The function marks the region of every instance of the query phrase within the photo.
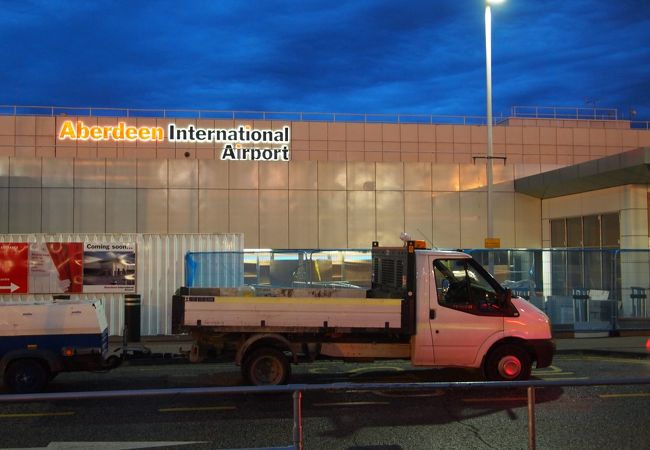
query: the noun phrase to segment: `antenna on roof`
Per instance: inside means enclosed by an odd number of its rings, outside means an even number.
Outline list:
[[[429,245],[431,249],[438,249],[438,247],[434,245],[433,244],[432,240],[418,228],[416,230],[424,239]]]

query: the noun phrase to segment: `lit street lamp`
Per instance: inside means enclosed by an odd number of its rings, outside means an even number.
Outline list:
[[[493,221],[493,130],[492,107],[491,51],[491,10],[490,5],[503,3],[506,0],[485,0],[485,32],[486,54],[486,75],[487,117],[487,217],[487,238],[490,239],[494,238]]]

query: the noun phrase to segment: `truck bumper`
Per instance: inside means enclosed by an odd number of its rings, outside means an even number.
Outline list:
[[[556,346],[554,341],[551,339],[545,339],[541,340],[532,340],[528,341],[529,345],[530,345],[533,352],[536,357],[536,368],[542,368],[547,367],[551,365]]]

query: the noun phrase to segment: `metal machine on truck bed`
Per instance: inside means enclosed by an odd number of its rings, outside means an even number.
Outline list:
[[[209,351],[232,356],[247,381],[253,384],[282,384],[289,379],[292,363],[307,362],[320,358],[334,358],[344,360],[409,359],[414,366],[483,368],[488,379],[516,380],[529,378],[533,361],[541,368],[551,364],[553,349],[548,316],[524,300],[511,297],[509,290],[504,289],[475,261],[465,253],[425,249],[415,241],[409,241],[402,247],[379,247],[378,243],[372,243],[372,285],[368,291],[340,289],[182,289],[173,300],[172,326],[175,332],[189,332],[194,340],[190,359],[197,362]]]

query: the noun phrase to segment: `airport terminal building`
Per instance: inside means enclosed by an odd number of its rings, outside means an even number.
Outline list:
[[[369,248],[372,241],[398,246],[401,231],[441,248],[481,249],[488,237],[498,238],[501,249],[624,249],[649,250],[650,125],[620,119],[609,111],[547,108],[524,112],[517,110],[494,125],[494,236],[486,236],[486,122],[464,117],[355,115],[284,113],[238,113],[232,112],[2,107],[0,118],[0,231],[6,243],[28,235],[176,235],[213,234],[240,236],[205,248],[237,250],[243,248],[297,249],[302,248]],[[634,253],[634,265],[623,262],[618,277],[628,286],[649,288],[647,252]],[[632,305],[624,302],[620,309],[630,313]]]

